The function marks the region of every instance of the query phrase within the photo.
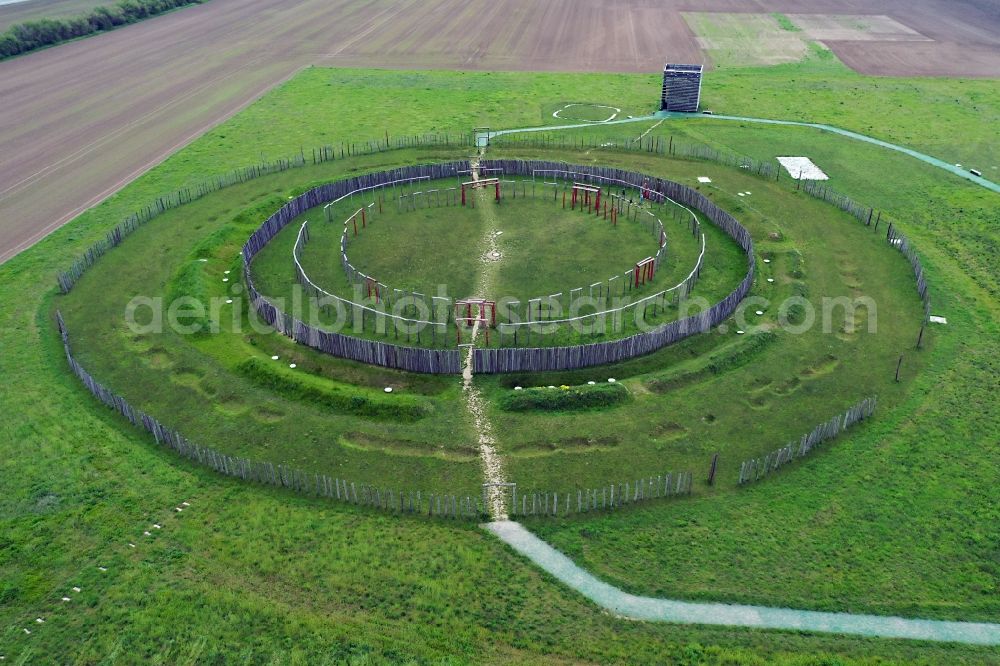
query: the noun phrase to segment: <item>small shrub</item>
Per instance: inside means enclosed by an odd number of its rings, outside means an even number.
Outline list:
[[[744,338],[741,344],[709,357],[708,361],[704,366],[675,375],[651,379],[646,384],[647,388],[656,393],[664,393],[670,390],[693,382],[708,375],[718,375],[725,371],[746,365],[757,354],[777,339],[777,333],[770,330],[765,330],[750,335]]]
[[[429,407],[421,401],[409,396],[394,395],[388,399],[373,398],[357,392],[324,387],[312,384],[282,371],[265,361],[254,357],[237,364],[237,371],[257,385],[274,391],[286,397],[329,407],[341,412],[372,418],[412,422],[427,416],[430,412]]]
[[[593,409],[611,407],[629,401],[629,392],[623,385],[607,383],[572,387],[564,386],[551,389],[541,387],[529,388],[519,391],[511,391],[500,398],[499,405],[504,411],[530,411],[534,410],[553,411],[563,411]]]

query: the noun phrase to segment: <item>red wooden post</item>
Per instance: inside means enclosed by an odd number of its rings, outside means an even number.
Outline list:
[[[363,228],[366,228],[366,212],[364,208],[362,208],[361,211],[362,216]]]
[[[565,209],[566,197],[566,193],[564,190],[562,200],[562,208]]]
[[[470,318],[471,320],[471,303],[466,304],[467,310],[467,323]]]
[[[577,189],[573,188],[572,192],[572,196],[571,209],[575,211],[575,205],[577,198]]]
[[[598,190],[596,196],[595,206],[599,214],[600,210],[601,191],[599,188]]]
[[[604,204],[604,219],[607,220],[607,211],[608,213],[607,205],[607,201],[605,201]]]
[[[352,219],[354,230],[354,235],[357,236],[358,234],[357,226],[356,221],[356,215],[352,217]]]
[[[638,263],[635,267],[634,272],[634,286],[637,287],[639,286],[639,266]]]
[[[496,307],[495,302],[491,302],[490,306],[491,314],[491,325],[494,326],[496,325],[495,308]]]
[[[499,179],[495,184],[495,200],[499,202],[500,200],[500,186]]]
[[[466,201],[465,184],[461,185],[461,202],[462,206],[466,206]]]

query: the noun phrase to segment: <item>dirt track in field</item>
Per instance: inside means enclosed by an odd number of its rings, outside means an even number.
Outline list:
[[[307,64],[423,68],[655,72],[668,60],[700,62],[704,58],[680,11],[885,14],[934,41],[909,43],[837,42],[829,44],[850,66],[869,74],[1000,75],[1000,18],[991,0],[894,0],[890,1],[830,0],[425,0],[215,0],[109,33],[0,63],[0,261],[5,260],[111,193]]]

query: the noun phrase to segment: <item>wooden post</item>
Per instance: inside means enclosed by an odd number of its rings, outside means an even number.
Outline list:
[[[714,484],[714,478],[716,474],[717,469],[717,465],[719,454],[716,452],[713,456],[710,467],[708,479],[708,485],[710,486]]]
[[[897,366],[895,374],[895,382],[899,382],[899,375],[901,366],[903,359],[903,354],[900,354],[897,364]]]
[[[922,339],[924,332],[925,328],[925,324],[923,325],[922,325],[918,335],[916,346],[917,349],[921,349],[922,345]]]

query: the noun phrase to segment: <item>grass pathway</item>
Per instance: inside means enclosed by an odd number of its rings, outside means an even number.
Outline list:
[[[567,557],[514,521],[496,521],[487,524],[485,528],[558,580],[616,616],[636,620],[832,633],[876,637],[949,642],[983,645],[1000,645],[1000,624],[910,619],[897,617],[813,611],[735,604],[690,602],[633,595],[602,581],[579,567]]]

